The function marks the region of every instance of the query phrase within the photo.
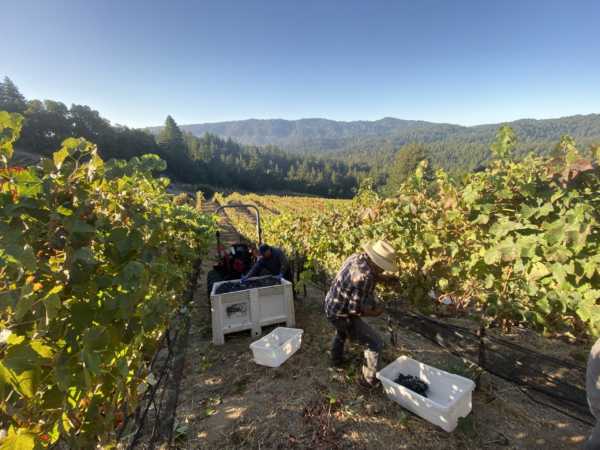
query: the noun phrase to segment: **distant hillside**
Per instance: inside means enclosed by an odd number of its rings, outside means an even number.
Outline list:
[[[312,119],[289,120],[277,119],[253,119],[225,122],[199,124],[181,125],[182,129],[198,136],[209,133],[232,139],[242,143],[256,145],[275,145],[289,151],[299,152],[322,153],[338,152],[346,150],[351,146],[367,138],[376,139],[388,138],[392,136],[428,136],[432,139],[441,138],[449,134],[458,132],[466,127],[456,125],[432,123],[423,121],[403,120],[392,118],[386,118],[375,121],[360,121],[344,122],[317,118]],[[152,127],[150,131],[157,133],[161,127]]]
[[[258,119],[213,123],[182,125],[182,129],[198,136],[208,132],[246,144],[261,145],[276,145],[288,151],[304,153],[348,153],[383,150],[390,151],[408,142],[415,141],[430,143],[455,142],[489,145],[500,124],[481,125],[468,127],[458,125],[388,118],[379,120],[343,122],[324,119],[308,119],[292,120],[272,119],[262,120]],[[583,142],[600,140],[600,114],[590,114],[543,120],[523,119],[508,123],[516,132],[522,144],[555,144],[562,134],[570,134],[577,140]],[[152,132],[158,132],[161,127],[152,127]]]
[[[284,152],[274,147],[267,148],[240,144],[209,133],[199,137],[182,132],[173,118],[168,114],[160,133],[154,135],[147,130],[133,129],[112,124],[89,106],[73,104],[69,107],[58,101],[48,100],[26,99],[15,84],[7,76],[0,80],[0,110],[21,115],[23,119],[19,136],[14,145],[15,152],[10,162],[11,166],[24,166],[37,164],[41,157],[51,157],[67,138],[84,138],[95,144],[101,157],[105,160],[139,158],[150,153],[157,155],[167,163],[164,174],[180,185],[184,184],[207,191],[217,186],[222,190],[235,190],[259,192],[292,192],[311,196],[351,197],[357,192],[361,180],[370,174],[370,166],[362,163],[350,164],[335,158],[318,158]]]

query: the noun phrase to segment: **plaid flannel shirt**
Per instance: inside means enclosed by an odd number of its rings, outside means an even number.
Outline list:
[[[328,318],[345,317],[349,315],[361,315],[364,306],[375,307],[374,289],[375,285],[375,279],[373,271],[368,262],[368,256],[364,253],[351,255],[343,264],[339,272],[334,280],[328,293],[325,299],[325,313]]]

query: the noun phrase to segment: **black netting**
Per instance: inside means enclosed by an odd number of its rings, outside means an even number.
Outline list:
[[[531,399],[545,404],[585,423],[592,424],[594,420],[589,410],[585,389],[585,367],[580,365],[541,353],[496,336],[486,335],[485,330],[474,330],[446,323],[421,315],[389,307],[388,312],[392,320],[400,326],[420,334],[456,355],[478,365],[487,371],[499,377],[520,385]]]

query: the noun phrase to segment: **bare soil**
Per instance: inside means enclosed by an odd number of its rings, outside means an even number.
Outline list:
[[[479,375],[477,388],[473,396],[473,411],[453,433],[447,433],[414,415],[387,399],[381,388],[367,390],[357,385],[355,378],[360,371],[362,348],[350,343],[346,354],[354,360],[345,369],[334,369],[329,366],[329,346],[334,333],[322,312],[323,292],[309,287],[306,298],[296,300],[296,327],[304,329],[302,348],[278,369],[263,367],[253,362],[249,344],[253,341],[247,333],[227,338],[224,346],[214,346],[211,342],[210,310],[204,286],[201,282],[192,307],[192,322],[175,426],[176,448],[189,449],[282,449],[286,448],[309,449],[563,449],[580,447],[590,431],[589,427],[533,402],[514,385],[486,373],[478,373],[461,360],[416,334],[405,330],[394,330],[396,346],[391,345],[385,317],[368,320],[387,341],[383,356],[383,365],[403,354],[448,371],[471,377]],[[221,236],[233,236],[233,229],[225,223],[228,230]],[[212,262],[208,259],[202,279]]]

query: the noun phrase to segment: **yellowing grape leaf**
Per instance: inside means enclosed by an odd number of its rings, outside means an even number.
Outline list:
[[[7,436],[0,447],[0,450],[33,450],[35,447],[35,434],[28,432],[24,432]]]

